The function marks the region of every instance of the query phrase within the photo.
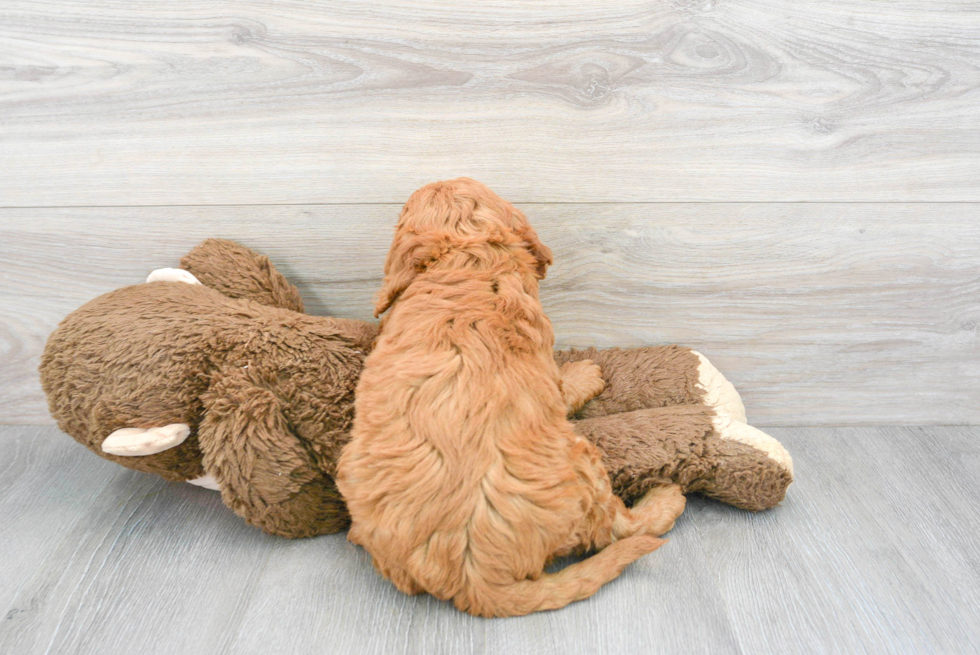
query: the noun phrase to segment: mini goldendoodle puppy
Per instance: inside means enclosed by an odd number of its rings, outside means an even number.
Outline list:
[[[375,315],[391,310],[381,322],[381,333],[357,386],[352,437],[339,460],[337,482],[353,517],[349,539],[369,551],[378,570],[405,593],[427,592],[477,616],[509,616],[556,608],[587,597],[620,574],[626,565],[663,544],[657,537],[671,528],[685,506],[685,499],[676,485],[656,488],[630,510],[613,494],[597,448],[575,434],[566,416],[604,389],[599,369],[589,361],[570,362],[559,370],[553,355],[553,330],[538,300],[538,285],[551,261],[551,251],[542,244],[522,213],[478,182],[463,178],[426,186],[413,194],[403,209],[385,266],[385,277]],[[552,557],[593,549],[603,550],[552,575],[543,572]]]

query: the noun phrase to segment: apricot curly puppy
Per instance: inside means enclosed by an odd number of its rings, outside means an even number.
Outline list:
[[[339,460],[337,482],[353,517],[349,539],[370,551],[377,569],[405,593],[427,592],[477,616],[509,616],[556,608],[587,597],[620,574],[626,565],[664,543],[656,537],[670,529],[685,505],[678,486],[656,488],[631,511],[613,493],[598,450],[575,434],[566,416],[604,388],[598,368],[590,362],[569,363],[560,372],[553,358],[553,331],[538,299],[538,286],[552,257],[521,213],[478,182],[463,178],[427,186],[414,193],[403,209],[387,260],[376,315],[392,309],[382,322],[380,335],[357,387],[352,437]],[[605,549],[555,574],[544,574],[545,564],[554,557],[589,549]]]

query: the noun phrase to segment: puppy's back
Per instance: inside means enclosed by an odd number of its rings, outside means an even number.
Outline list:
[[[630,540],[553,576],[541,575],[550,556],[580,543],[575,531],[593,500],[575,465],[584,454],[566,419],[549,342],[536,349],[510,333],[516,327],[498,312],[483,312],[481,302],[493,308],[493,299],[463,293],[465,300],[443,306],[438,292],[424,293],[424,283],[394,308],[372,355],[368,358],[356,394],[356,418],[351,440],[338,463],[338,483],[354,520],[349,539],[368,549],[378,569],[406,593],[428,592],[475,614],[506,616],[559,606],[590,595],[631,561],[659,546],[659,539],[646,537]],[[512,340],[519,348],[506,347]]]

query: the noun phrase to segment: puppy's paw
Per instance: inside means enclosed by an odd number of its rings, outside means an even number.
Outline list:
[[[573,413],[577,411],[587,402],[602,392],[606,388],[606,383],[603,377],[601,368],[590,360],[583,360],[565,363],[560,370],[562,378],[562,388],[568,412]]]
[[[601,367],[590,360],[583,360],[572,364],[579,364],[579,380],[585,392],[590,400],[604,390],[606,386],[606,382],[603,376]]]

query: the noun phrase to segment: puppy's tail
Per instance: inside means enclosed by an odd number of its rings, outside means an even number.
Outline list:
[[[554,574],[545,574],[535,580],[523,580],[507,586],[494,586],[484,585],[474,586],[469,594],[456,597],[455,604],[460,609],[476,615],[491,617],[519,616],[538,611],[558,609],[572,602],[590,597],[603,585],[619,576],[627,565],[660,547],[667,541],[645,534],[638,534],[615,542],[587,559],[569,566]]]

